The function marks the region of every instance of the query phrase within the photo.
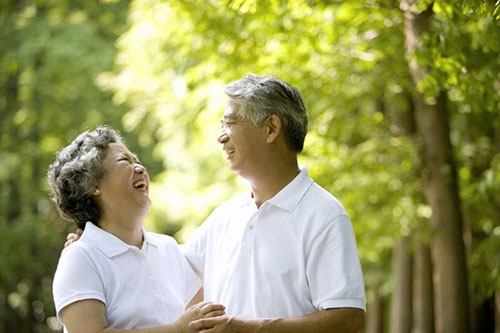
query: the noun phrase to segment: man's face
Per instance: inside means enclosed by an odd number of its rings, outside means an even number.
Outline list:
[[[221,121],[222,128],[218,140],[222,145],[231,166],[231,170],[238,174],[244,178],[252,178],[256,172],[258,164],[261,160],[261,155],[260,150],[265,143],[264,128],[255,126],[249,119],[244,118],[238,113],[240,106],[230,101],[226,105],[223,118]]]

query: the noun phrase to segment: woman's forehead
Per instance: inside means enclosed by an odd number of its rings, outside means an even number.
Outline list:
[[[121,152],[127,153],[131,153],[130,151],[126,146],[121,143],[119,143],[113,142],[108,145],[108,150],[118,153]]]
[[[132,156],[134,159],[139,161],[139,159],[137,155],[129,150],[128,147],[121,143],[110,143],[108,146],[108,151],[110,151],[115,155],[123,154],[128,156]]]

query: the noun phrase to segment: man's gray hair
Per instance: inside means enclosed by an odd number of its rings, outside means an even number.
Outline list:
[[[272,115],[276,115],[281,119],[287,146],[289,150],[298,153],[302,151],[308,125],[307,111],[301,94],[299,90],[291,85],[272,76],[259,76],[254,74],[250,74],[239,80],[231,83],[226,86],[224,91],[229,97],[232,102],[240,106],[239,112],[242,117],[250,119],[254,125],[259,126],[263,120]]]

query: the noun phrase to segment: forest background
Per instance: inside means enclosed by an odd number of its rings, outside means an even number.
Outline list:
[[[364,271],[367,294],[367,332],[500,332],[500,8],[498,0],[347,0],[343,1],[227,0],[0,0],[0,332],[56,332],[62,329],[55,318],[51,292],[52,276],[67,233],[75,227],[60,219],[48,195],[46,171],[58,151],[82,131],[105,123],[120,131],[129,147],[139,155],[151,174],[153,207],[146,221],[147,229],[172,235],[182,243],[216,205],[247,186],[231,173],[216,140],[225,100],[221,87],[249,73],[274,75],[298,87],[304,96],[310,117],[310,129],[300,162],[318,182],[342,201],[352,218]]]

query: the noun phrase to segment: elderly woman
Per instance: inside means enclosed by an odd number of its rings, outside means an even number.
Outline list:
[[[202,284],[180,252],[177,244],[172,237],[146,232],[141,222],[150,208],[149,189],[150,180],[146,169],[123,143],[119,135],[109,127],[99,127],[94,130],[82,133],[69,145],[58,153],[55,162],[49,167],[48,178],[53,198],[62,217],[74,221],[78,227],[84,230],[80,241],[64,249],[60,257],[53,284],[53,294],[58,318],[69,332],[120,332],[125,329],[141,332],[166,332],[190,332],[188,325],[191,320],[224,314],[224,306],[207,302],[197,304],[183,311],[200,289]]]

